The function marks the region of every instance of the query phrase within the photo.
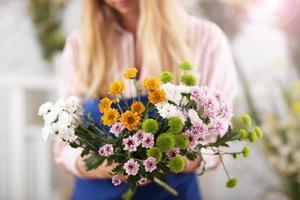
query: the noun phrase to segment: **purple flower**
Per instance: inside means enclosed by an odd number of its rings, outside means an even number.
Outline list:
[[[110,132],[114,134],[114,135],[118,137],[123,131],[124,131],[125,127],[121,122],[117,122],[115,123],[114,123],[110,129]]]
[[[131,152],[135,152],[137,149],[138,143],[136,137],[131,136],[127,137],[129,138],[123,139],[124,150]]]
[[[152,157],[148,157],[143,163],[145,167],[145,171],[147,172],[151,172],[155,170],[157,168],[156,163],[156,158]]]
[[[150,133],[145,133],[144,136],[142,143],[142,147],[147,148],[152,148],[154,144],[154,135]]]
[[[179,155],[180,153],[180,149],[178,148],[173,148],[172,150],[167,153],[168,160],[169,159],[171,159]]]
[[[100,155],[105,157],[109,157],[109,156],[113,155],[113,153],[114,149],[112,144],[105,144],[107,145],[102,145],[104,146],[100,147],[99,152]]]
[[[139,186],[140,185],[143,185],[147,183],[147,179],[146,178],[142,178],[137,182]]]
[[[191,90],[191,99],[198,103],[203,104],[206,100],[209,93],[209,91],[208,87],[200,87],[202,88],[197,87],[193,87]]]
[[[209,125],[209,129],[212,134],[215,135],[221,135],[221,136],[225,134],[227,131],[229,126],[229,122],[222,119],[221,119],[215,118],[217,119],[212,119]]]
[[[124,164],[123,168],[126,172],[128,175],[132,175],[134,176],[138,173],[139,169],[139,167],[140,167],[138,163],[132,159],[129,160]]]
[[[137,131],[134,135],[134,137],[135,137],[138,144],[139,145],[142,143],[144,138],[145,132],[141,130]]]
[[[208,128],[206,124],[201,121],[199,121],[195,122],[192,126],[192,129],[193,133],[200,137],[204,138],[208,133]]]
[[[114,186],[118,186],[119,185],[122,183],[121,179],[116,176],[113,176],[112,179],[112,183]]]

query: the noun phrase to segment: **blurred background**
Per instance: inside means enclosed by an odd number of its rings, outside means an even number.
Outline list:
[[[300,0],[186,0],[182,3],[190,13],[212,20],[220,26],[229,38],[240,79],[239,85],[240,89],[235,108],[236,113],[250,112],[254,119],[255,123],[264,127],[265,133],[263,141],[251,146],[252,153],[248,159],[242,159],[238,162],[231,162],[233,158],[228,158],[226,162],[231,174],[239,178],[239,183],[237,187],[229,190],[225,188],[226,177],[222,169],[210,172],[199,178],[204,200],[230,200],[234,199],[253,200],[300,200],[300,194],[300,67]],[[7,200],[31,200],[38,199],[45,200],[49,199],[53,200],[68,199],[72,189],[72,177],[60,172],[53,163],[51,145],[43,141],[40,133],[42,122],[37,116],[37,111],[40,104],[47,100],[56,100],[56,81],[55,75],[59,62],[66,35],[79,26],[82,0],[0,0],[0,136],[0,199]]]

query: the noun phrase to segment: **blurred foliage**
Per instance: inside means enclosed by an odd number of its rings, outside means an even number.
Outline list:
[[[30,13],[33,21],[35,25],[38,39],[41,45],[43,50],[43,54],[44,58],[50,61],[55,53],[63,49],[65,41],[65,35],[61,29],[61,14],[63,9],[68,1],[69,0],[29,0],[30,8]]]
[[[281,118],[275,114],[270,115],[265,121],[263,125],[264,129],[266,132],[265,137],[261,146],[267,156],[268,160],[273,167],[277,172],[280,177],[281,181],[281,187],[278,189],[287,196],[291,200],[296,200],[300,199],[300,122],[300,82],[289,88],[282,88],[283,94],[285,101],[287,109],[286,115],[282,118]]]

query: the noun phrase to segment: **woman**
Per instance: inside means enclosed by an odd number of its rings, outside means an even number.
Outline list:
[[[199,84],[222,90],[223,94],[232,99],[236,85],[234,67],[229,47],[225,36],[218,27],[211,23],[195,17],[188,16],[175,0],[83,0],[83,9],[81,31],[73,32],[68,38],[62,58],[62,64],[59,78],[61,95],[65,97],[74,94],[82,97],[85,112],[91,112],[95,119],[99,118],[98,109],[98,98],[106,94],[108,85],[111,81],[122,78],[122,70],[134,66],[139,69],[139,80],[147,76],[159,75],[162,70],[169,70],[178,76],[177,63],[183,59],[188,59],[193,63],[194,69],[193,73],[199,78]],[[86,171],[83,164],[83,160],[80,156],[80,150],[71,148],[64,143],[57,143],[55,147],[55,161],[66,170],[77,176],[73,195],[73,199],[78,200],[86,199],[90,200],[109,199],[120,199],[122,194],[128,189],[126,184],[116,187],[112,186],[110,173],[111,169],[104,164],[94,170]],[[202,162],[198,159],[194,161],[187,161],[184,173],[168,176],[167,182],[180,192],[178,197],[173,197],[152,182],[138,189],[134,197],[136,199],[169,199],[192,200],[201,199],[195,171]],[[136,95],[134,88],[127,88],[125,95],[128,99]],[[213,168],[217,162],[212,160],[208,164]]]

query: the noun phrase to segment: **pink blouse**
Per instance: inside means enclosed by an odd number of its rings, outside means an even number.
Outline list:
[[[220,29],[219,27],[212,23],[202,19],[194,17],[189,17],[189,21],[187,34],[188,43],[192,53],[192,59],[190,60],[193,64],[193,72],[198,78],[200,85],[206,85],[212,88],[218,89],[232,101],[236,93],[237,87],[237,82],[236,73],[228,41],[225,35]],[[78,60],[80,51],[82,44],[81,38],[79,32],[75,31],[69,35],[62,55],[61,66],[58,70],[59,93],[63,98],[74,94],[74,76],[78,68],[79,60]],[[74,175],[81,176],[76,167],[76,160],[80,155],[81,151],[78,149],[74,149],[62,142],[56,142],[54,146],[54,156],[56,163]],[[120,69],[117,73],[115,79],[122,79],[122,71],[127,68],[134,66],[134,44],[133,35],[125,30],[119,29],[121,33],[121,47],[118,53],[120,56],[118,62]],[[125,96],[129,97],[135,95],[135,91],[134,88],[128,88],[125,92]],[[147,76],[147,68],[143,67],[141,73],[141,79]],[[208,165],[212,166],[216,166],[216,160],[212,159],[208,159]]]

